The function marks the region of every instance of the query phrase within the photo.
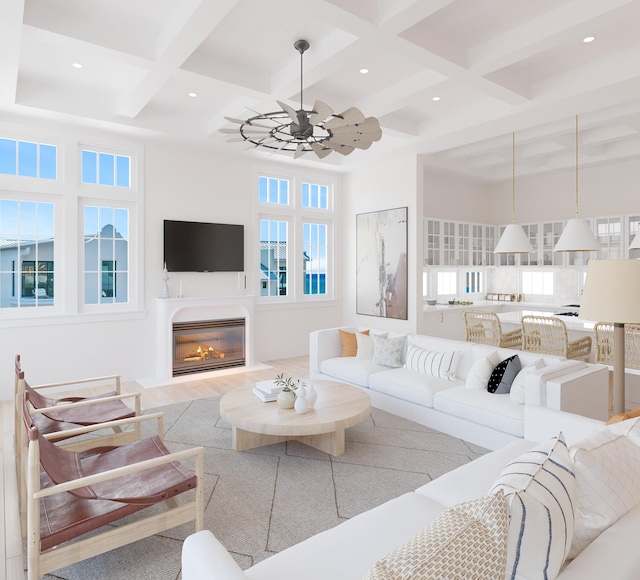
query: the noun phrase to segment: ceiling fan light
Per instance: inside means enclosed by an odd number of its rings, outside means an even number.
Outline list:
[[[554,252],[571,251],[599,251],[601,247],[586,219],[574,218],[568,221],[554,249]]]
[[[509,224],[506,227],[494,250],[494,254],[525,253],[533,253],[534,250],[527,235],[519,224]]]

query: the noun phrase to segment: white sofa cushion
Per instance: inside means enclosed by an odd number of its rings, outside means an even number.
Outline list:
[[[370,375],[389,369],[384,366],[374,364],[373,359],[360,359],[356,357],[338,357],[325,360],[320,363],[320,372],[331,377],[364,387],[368,387]]]
[[[387,369],[369,376],[369,389],[397,398],[423,406],[433,408],[435,393],[463,384],[462,381],[452,381],[427,375],[403,368]]]
[[[466,378],[465,385],[467,389],[477,389],[486,390],[493,371],[500,361],[499,360],[497,351],[495,351],[487,356],[482,356],[475,361],[471,367]]]
[[[444,510],[443,506],[424,496],[411,492],[393,499],[371,510],[364,512],[337,526],[289,548],[262,561],[245,571],[247,578],[254,580],[280,580],[287,579],[326,580],[335,578],[337,568],[340,578],[362,579],[376,561],[408,540]]]
[[[463,386],[437,392],[434,397],[434,409],[479,424],[486,426],[498,431],[519,437],[524,437],[524,406],[516,405],[510,402],[508,394],[499,395],[480,390],[467,389]]]
[[[376,562],[366,575],[364,580],[399,580],[437,578],[463,579],[474,578],[485,580],[505,580],[508,510],[504,495],[499,492],[456,505],[442,513],[411,539],[400,547]]]
[[[567,446],[561,433],[554,438],[533,448],[516,459],[507,466],[496,480],[492,492],[501,491],[505,493],[509,506],[510,519],[507,558],[507,578],[516,578],[524,580],[553,580],[559,572],[569,552],[573,534],[576,487]]]
[[[570,452],[576,477],[577,489],[576,522],[570,558],[574,558],[601,533],[640,502],[640,448],[634,441],[640,428],[639,418],[606,426],[601,429],[593,431],[570,448]]]
[[[511,402],[518,404],[525,404],[525,393],[526,375],[530,372],[544,367],[544,362],[542,358],[538,358],[535,362],[523,367],[518,373],[513,382],[509,393]]]
[[[407,349],[405,367],[410,370],[452,381],[456,379],[456,369],[460,355],[460,351],[430,351],[422,349],[414,345],[409,345]]]

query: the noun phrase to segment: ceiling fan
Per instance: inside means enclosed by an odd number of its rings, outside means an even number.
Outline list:
[[[300,54],[301,68],[300,110],[296,110],[282,101],[276,101],[282,110],[268,113],[261,113],[249,109],[257,114],[245,120],[225,116],[226,121],[237,124],[239,128],[223,128],[219,130],[224,133],[240,135],[229,140],[229,142],[244,141],[273,152],[282,151],[293,152],[295,159],[312,150],[320,160],[334,151],[346,156],[356,149],[366,149],[381,138],[382,132],[378,120],[373,117],[366,118],[357,108],[352,107],[339,114],[334,113],[331,107],[320,101],[316,101],[312,110],[305,110],[303,103],[303,55],[310,45],[303,39],[295,41],[294,46]]]

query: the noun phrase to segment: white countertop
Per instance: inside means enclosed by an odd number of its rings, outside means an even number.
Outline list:
[[[595,322],[571,316],[556,316],[557,312],[563,310],[559,308],[547,311],[533,310],[528,310],[524,309],[509,312],[499,313],[498,316],[502,324],[507,324],[520,325],[522,315],[532,315],[556,317],[563,320],[568,330],[572,330],[584,332],[593,332]],[[571,309],[563,309],[566,310],[573,310]]]

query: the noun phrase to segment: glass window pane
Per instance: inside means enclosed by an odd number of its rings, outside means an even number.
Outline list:
[[[327,186],[321,186],[320,191],[320,203],[319,207],[322,209],[327,209],[328,207],[328,193],[327,195],[328,190]]]
[[[115,210],[115,221],[116,231],[122,238],[127,239],[129,238],[129,232],[128,213],[129,213],[127,209],[119,208]]]
[[[36,202],[27,202],[21,201],[19,208],[20,213],[19,216],[20,224],[19,229],[21,241],[31,241],[36,239]]]
[[[318,185],[315,184],[311,186],[311,207],[315,208],[319,208],[318,189]]]
[[[268,182],[266,177],[261,176],[259,179],[259,199],[260,203],[268,203]]]
[[[6,239],[11,240],[16,240],[18,237],[18,202],[13,200],[8,200],[4,199],[0,201],[0,235]]]
[[[85,285],[85,295],[84,304],[98,304],[98,294],[99,272],[94,273],[85,273],[84,279]]]
[[[269,181],[269,203],[278,204],[278,180],[272,177]]]
[[[106,185],[113,186],[115,182],[115,158],[113,154],[99,153],[99,183],[102,185]]]
[[[32,142],[18,141],[18,174],[22,176],[37,177],[37,144]]]
[[[116,288],[115,303],[124,303],[128,302],[128,273],[122,273],[118,270],[115,275],[115,284]]]
[[[50,145],[41,144],[39,148],[40,149],[39,170],[39,177],[47,179],[56,179],[57,173],[56,165],[57,153],[57,147]]]
[[[288,205],[289,203],[289,194],[288,190],[289,182],[286,180],[280,180],[280,187],[281,191],[280,198],[280,203],[284,205]]]
[[[38,203],[38,217],[37,215],[38,222],[38,240],[45,240],[52,239],[54,234],[54,205],[50,203]]]
[[[98,208],[94,206],[85,206],[84,211],[84,236],[96,236],[99,229],[98,216]]]
[[[128,242],[125,240],[116,239],[115,244],[115,258],[117,266],[117,269],[123,271],[128,269]]]
[[[309,207],[309,184],[303,182],[302,187],[302,206],[305,207]]]
[[[100,239],[100,258],[102,261],[107,260],[114,260],[114,242],[110,239]]]
[[[81,179],[82,183],[97,184],[97,153],[92,151],[83,150],[81,154]]]
[[[98,239],[94,236],[85,236],[84,243],[84,269],[88,272],[94,272],[98,271],[99,256],[98,255]]]
[[[116,185],[122,187],[130,187],[130,158],[127,156],[116,156],[116,172],[117,178]]]
[[[0,139],[0,174],[4,174],[15,175],[16,173],[17,156],[16,151],[16,141],[12,139]]]
[[[100,236],[104,238],[114,238],[113,224],[114,226],[114,209],[109,207],[100,207],[100,219],[99,223],[100,227]]]

